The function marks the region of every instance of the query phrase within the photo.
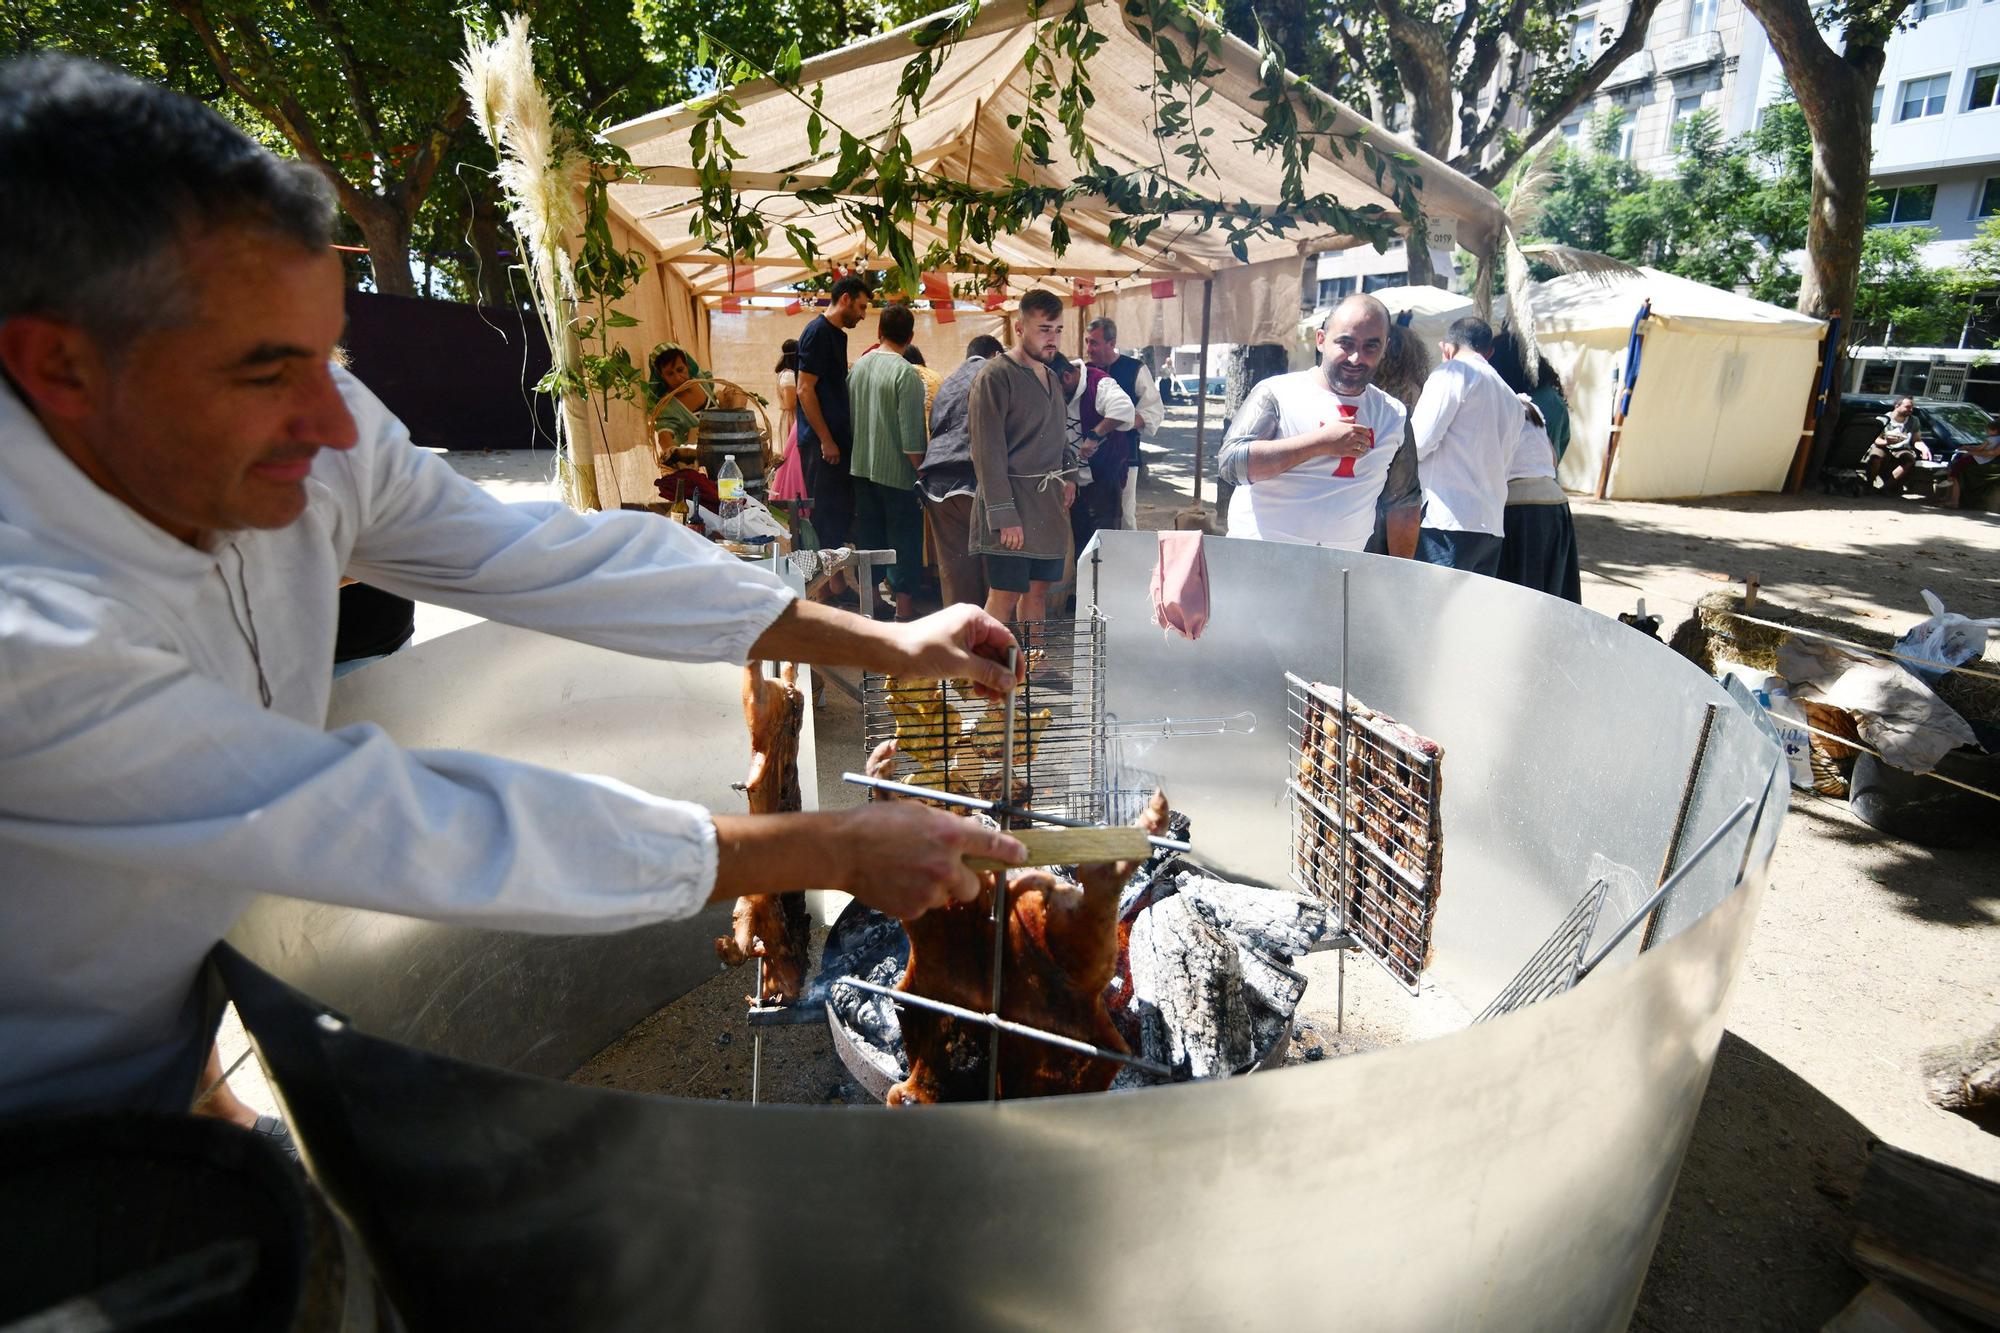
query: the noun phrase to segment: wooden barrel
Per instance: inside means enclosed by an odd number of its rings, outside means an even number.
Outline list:
[[[764,438],[753,411],[748,409],[728,409],[712,407],[701,411],[697,445],[698,458],[711,477],[717,476],[726,457],[734,457],[745,481],[747,492],[761,497],[765,490]]]

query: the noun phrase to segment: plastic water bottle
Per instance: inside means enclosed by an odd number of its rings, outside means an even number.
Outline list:
[[[734,456],[728,454],[719,470],[716,479],[724,540],[740,541],[742,537],[742,517],[745,506],[744,478]]]

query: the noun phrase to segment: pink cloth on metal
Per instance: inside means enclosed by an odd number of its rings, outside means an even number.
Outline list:
[[[772,482],[769,498],[778,501],[802,501],[809,498],[804,483],[795,424],[787,436],[785,456]]]
[[[1210,611],[1210,592],[1201,531],[1162,531],[1157,534],[1159,547],[1158,562],[1152,577],[1151,592],[1155,623],[1190,640],[1199,639],[1208,622]]]

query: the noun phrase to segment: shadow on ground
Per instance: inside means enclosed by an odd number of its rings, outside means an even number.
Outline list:
[[[1925,847],[1880,832],[1845,810],[1845,803],[1826,798],[1806,798],[1795,793],[1789,817],[1810,823],[1816,836],[1846,846],[1865,850],[1867,873],[1878,890],[1894,899],[1897,909],[1922,921],[1949,926],[1992,927],[2000,924],[2000,876],[1992,872],[2000,853],[1992,839],[1970,847],[1951,849]]]
[[[1726,1031],[1631,1328],[1652,1333],[1722,1330],[1816,1330],[1858,1291],[1863,1281],[1846,1261],[1850,1207],[1864,1172],[1870,1136],[1866,1128],[1761,1049]]]

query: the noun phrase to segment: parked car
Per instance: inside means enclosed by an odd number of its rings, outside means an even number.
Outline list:
[[[1162,396],[1164,401],[1179,403],[1191,403],[1195,401],[1200,377],[1192,374],[1172,376],[1162,384]],[[1208,380],[1207,396],[1212,399],[1220,399],[1226,397],[1226,377],[1219,375],[1211,375]]]
[[[1889,413],[1898,400],[1897,396],[1852,394],[1842,396],[1834,437],[1822,474],[1822,486],[1831,491],[1861,494],[1864,487],[1855,477],[1865,469],[1865,456],[1880,430],[1879,418]],[[1958,448],[1983,442],[1990,416],[1983,408],[1960,401],[1921,398],[1914,401],[1921,439],[1931,452],[1934,461],[1921,470],[1935,479],[1942,478],[1951,455]],[[2000,486],[2000,459],[1971,467],[1961,478],[1964,505],[1979,508],[1987,493]]]

